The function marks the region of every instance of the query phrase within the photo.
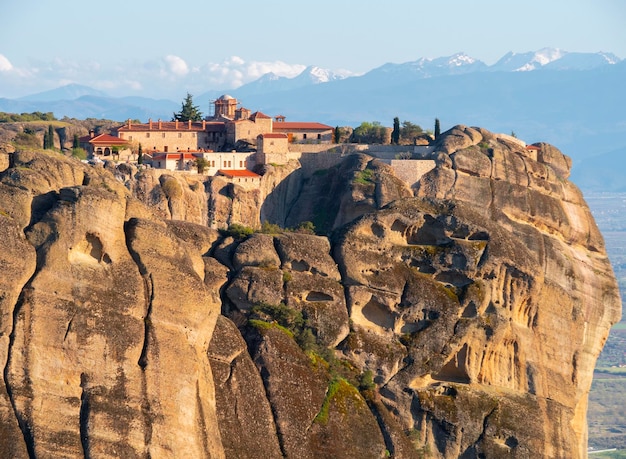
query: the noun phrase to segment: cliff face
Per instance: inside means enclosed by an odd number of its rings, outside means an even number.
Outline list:
[[[259,191],[247,192],[215,179],[204,185],[193,180],[134,171],[126,166],[110,171],[45,153],[16,153],[14,166],[0,175],[0,265],[5,276],[0,277],[0,361],[4,367],[0,389],[0,439],[0,457],[375,457],[586,457],[586,403],[595,361],[621,308],[616,284],[600,235],[578,190],[568,182],[569,160],[552,146],[543,145],[536,161],[521,146],[482,130],[458,126],[439,140],[437,166],[411,190],[395,178],[388,167],[366,156],[350,156],[339,166],[305,178],[294,165],[268,170]],[[256,234],[240,242],[208,227],[235,222],[257,225],[263,219],[291,226],[308,219],[333,232],[331,238],[296,233]]]

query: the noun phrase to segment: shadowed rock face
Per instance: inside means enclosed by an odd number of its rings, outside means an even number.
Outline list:
[[[621,308],[617,288],[598,230],[578,190],[567,181],[570,161],[553,146],[542,144],[540,156],[532,159],[521,144],[478,128],[457,127],[442,136],[437,147],[437,166],[410,191],[386,166],[359,154],[304,183],[295,168],[268,173],[258,194],[213,181],[206,184],[176,177],[139,174],[88,167],[55,154],[16,152],[14,166],[0,174],[0,267],[5,275],[0,277],[0,439],[0,457],[287,457],[291,458],[544,457],[586,457],[586,404],[595,360]],[[331,238],[295,233],[255,234],[243,241],[226,238],[206,225],[258,221],[261,215],[292,224],[318,216],[326,227],[335,229]],[[323,216],[316,205],[329,204]]]

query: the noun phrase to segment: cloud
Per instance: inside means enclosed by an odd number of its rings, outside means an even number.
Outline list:
[[[13,65],[11,63],[4,55],[0,54],[0,72],[7,72],[12,70],[13,69]]]
[[[281,61],[246,60],[234,55],[226,58],[220,62],[207,62],[200,65],[190,65],[181,56],[171,55],[149,59],[118,59],[111,63],[101,60],[97,61],[93,59],[83,60],[51,59],[47,61],[31,61],[28,66],[16,67],[4,56],[0,53],[0,74],[3,78],[0,82],[0,97],[12,98],[62,86],[68,82],[72,82],[102,90],[115,97],[135,95],[149,97],[167,98],[176,100],[186,93],[199,94],[212,90],[223,90],[234,89],[257,79],[263,75],[270,72],[283,77],[295,77],[307,67],[301,64],[291,64]]]
[[[177,56],[173,55],[169,55],[164,58],[164,60],[168,67],[168,70],[173,74],[177,76],[186,76],[189,72],[189,68],[186,62],[181,58]]]
[[[198,73],[214,86],[218,88],[236,88],[244,84],[257,79],[263,75],[271,72],[279,76],[288,77],[295,77],[307,67],[301,64],[290,64],[280,61],[253,61],[247,62],[243,59],[237,56],[232,56],[219,63],[208,63],[198,68]]]

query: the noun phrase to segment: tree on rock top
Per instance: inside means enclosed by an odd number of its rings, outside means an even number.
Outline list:
[[[182,103],[181,112],[174,112],[172,121],[184,121],[182,122],[191,121],[202,121],[202,114],[199,110],[198,106],[193,104],[193,96],[188,93]]]

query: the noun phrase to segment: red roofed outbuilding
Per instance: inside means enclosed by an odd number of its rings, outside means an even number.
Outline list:
[[[217,174],[232,183],[243,187],[247,189],[251,189],[256,188],[260,185],[261,176],[249,170],[234,170],[220,169]]]
[[[290,122],[284,121],[284,117],[280,116],[273,124],[272,129],[273,133],[287,134],[289,143],[332,143],[334,128],[324,124],[316,122]]]
[[[118,137],[107,134],[103,134],[95,135],[92,130],[88,136],[79,137],[79,146],[88,152],[89,157],[99,157],[102,159],[118,159],[120,151],[126,150],[130,147],[127,141]]]

